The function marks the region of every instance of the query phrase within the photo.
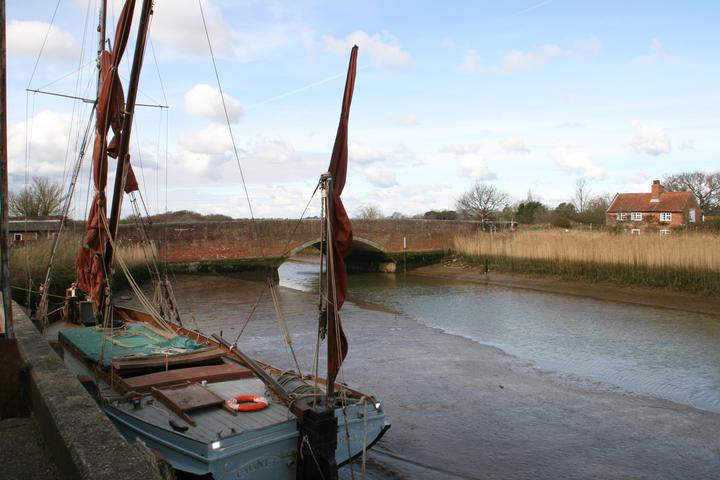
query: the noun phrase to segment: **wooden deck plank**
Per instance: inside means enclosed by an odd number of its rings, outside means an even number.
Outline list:
[[[118,385],[124,392],[133,391],[142,393],[150,391],[151,387],[155,387],[159,388],[174,385],[188,381],[193,382],[199,382],[205,380],[208,382],[221,382],[249,378],[253,378],[253,373],[248,369],[236,364],[222,364],[220,365],[213,365],[183,368],[148,374],[127,378],[123,378],[118,381]]]
[[[150,369],[184,365],[198,365],[216,363],[220,363],[221,359],[225,354],[220,348],[209,348],[200,351],[174,354],[172,355],[157,355],[142,357],[121,357],[112,359],[112,366],[115,370],[120,372],[127,371],[138,371]]]

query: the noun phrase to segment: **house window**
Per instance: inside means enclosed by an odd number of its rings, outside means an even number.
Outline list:
[[[622,212],[620,212],[616,214],[616,220],[619,221],[624,221],[626,218],[626,213]]]
[[[630,215],[630,219],[633,221],[641,221],[642,219],[642,213],[638,212],[632,212]]]
[[[635,236],[639,236],[640,234],[640,229],[632,229],[631,232],[631,234]]]
[[[672,220],[672,213],[668,212],[662,212],[660,216],[660,220],[663,222],[671,222]]]
[[[661,229],[659,232],[659,233],[661,236],[665,236],[670,235],[671,231],[668,229]]]
[[[22,233],[14,233],[13,236],[13,240],[16,242],[22,241],[23,240],[23,236]]]
[[[691,208],[688,212],[688,221],[692,223],[696,222],[696,212],[694,208]]]

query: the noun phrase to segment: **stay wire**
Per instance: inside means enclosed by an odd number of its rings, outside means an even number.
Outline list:
[[[200,9],[203,25],[210,53],[214,71],[224,111],[225,117],[233,148],[234,154],[240,173],[242,183],[245,194],[254,231],[257,237],[257,227],[246,183],[231,125],[222,87],[211,42],[202,4],[202,0],[198,0],[198,4]],[[260,243],[261,255],[265,258],[265,253],[264,244]]]
[[[28,83],[27,88],[30,88],[33,79],[40,61],[41,57],[54,22],[56,15],[58,11],[61,0],[58,0],[53,13],[50,21],[45,35],[39,51]]]

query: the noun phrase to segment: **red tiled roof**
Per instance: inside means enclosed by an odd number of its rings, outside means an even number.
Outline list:
[[[652,202],[652,193],[618,193],[608,209],[608,213],[623,212],[680,212],[684,211],[692,197],[692,193],[688,192],[664,192],[660,194],[659,201]]]

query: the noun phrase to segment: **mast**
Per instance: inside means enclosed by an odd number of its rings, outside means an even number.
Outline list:
[[[0,0],[0,255],[1,259],[0,270],[0,282],[2,286],[2,311],[4,318],[4,325],[0,325],[0,333],[4,333],[8,339],[14,336],[11,318],[11,303],[9,279],[9,251],[8,210],[9,206],[8,201],[7,129],[6,70],[6,43],[5,0]]]
[[[97,94],[99,97],[101,85],[101,55],[103,50],[104,50],[106,38],[106,34],[107,0],[101,0],[99,16],[99,21],[97,30],[99,35],[97,58],[98,77],[97,86]]]
[[[118,152],[116,173],[108,228],[110,237],[106,245],[103,260],[106,272],[110,272],[114,253],[112,243],[116,239],[127,176],[129,170],[130,160],[129,152],[130,138],[140,75],[148,33],[150,16],[152,12],[152,0],[143,0],[141,15],[135,49],[122,124],[122,134]]]

